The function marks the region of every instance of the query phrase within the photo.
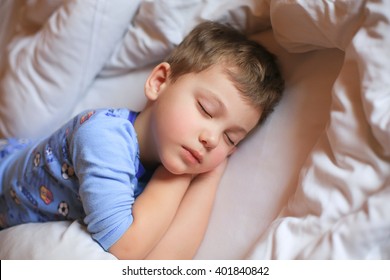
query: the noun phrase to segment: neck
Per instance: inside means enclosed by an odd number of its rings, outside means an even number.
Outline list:
[[[151,127],[151,111],[150,106],[146,106],[146,107],[137,117],[134,124],[134,127],[137,134],[137,138],[140,150],[140,159],[143,166],[147,169],[155,168],[159,163],[158,152],[157,154],[154,138],[152,134]]]

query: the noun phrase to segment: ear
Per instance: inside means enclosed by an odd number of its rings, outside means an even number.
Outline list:
[[[152,71],[147,79],[147,80],[145,84],[145,94],[148,99],[148,100],[153,101],[157,99],[161,91],[164,87],[168,81],[170,73],[170,66],[167,62],[163,62],[163,63],[158,64]]]

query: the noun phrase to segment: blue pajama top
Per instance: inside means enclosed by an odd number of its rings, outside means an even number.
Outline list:
[[[107,251],[124,233],[133,222],[132,207],[136,198],[143,190],[150,176],[150,172],[146,172],[139,161],[139,149],[136,132],[133,125],[137,114],[126,109],[98,109],[84,112],[78,115],[49,137],[37,142],[25,143],[15,139],[1,140],[0,145],[0,195],[0,228],[5,228],[23,223],[62,220],[82,220],[94,239]]]

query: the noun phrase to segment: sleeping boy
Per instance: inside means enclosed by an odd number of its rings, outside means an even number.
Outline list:
[[[206,230],[218,184],[226,165],[227,158],[236,150],[237,146],[256,126],[264,121],[281,98],[284,84],[274,56],[257,43],[250,40],[233,28],[214,22],[204,22],[193,29],[165,61],[157,65],[146,80],[144,91],[148,101],[142,112],[133,112],[127,109],[99,109],[86,111],[76,116],[49,137],[36,141],[22,142],[16,139],[8,139],[0,141],[0,229],[24,223],[63,220],[79,220],[85,223],[91,235],[102,247],[120,259],[189,259],[194,256]]]

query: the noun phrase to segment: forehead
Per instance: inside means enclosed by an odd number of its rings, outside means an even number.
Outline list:
[[[226,108],[227,116],[229,116],[237,123],[241,126],[248,132],[254,127],[255,127],[259,120],[261,115],[261,111],[247,100],[237,88],[229,76],[226,70],[223,66],[218,64],[199,73],[195,74],[195,78],[196,88],[207,97]]]

